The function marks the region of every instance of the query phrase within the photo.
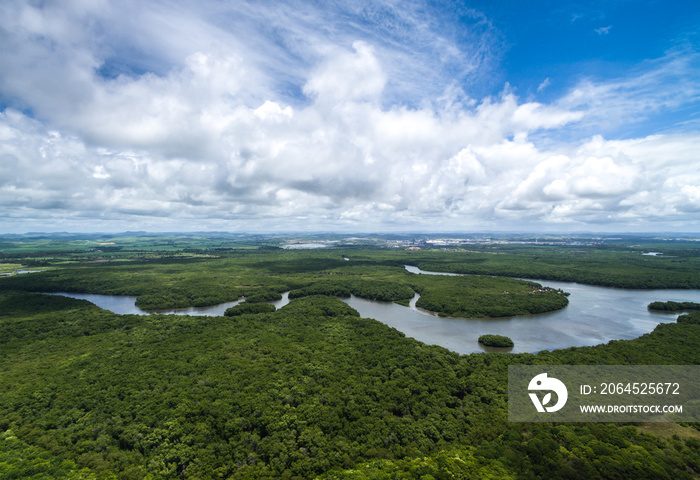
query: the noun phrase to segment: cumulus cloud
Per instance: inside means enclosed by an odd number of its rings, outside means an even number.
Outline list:
[[[305,93],[316,98],[317,102],[327,104],[331,106],[350,101],[378,101],[386,83],[386,78],[371,47],[363,42],[358,41],[353,44],[354,53],[343,52],[326,62],[318,71],[314,72],[304,88]]]
[[[700,145],[698,135],[657,135],[644,138],[624,141],[609,141],[596,136],[568,153],[549,157],[537,164],[531,172],[499,206],[506,212],[527,210],[527,214],[537,216],[547,220],[564,219],[581,225],[615,223],[630,225],[659,222],[695,221],[684,213],[686,202],[681,193],[700,181],[695,155],[691,150]]]
[[[493,54],[488,22],[475,12],[464,12],[483,43],[468,48],[436,29],[438,18],[420,22],[412,2],[399,9],[390,2],[334,6],[335,17],[301,4],[274,8],[241,2],[234,12],[210,2],[194,12],[186,1],[176,8],[158,1],[129,3],[135,14],[126,16],[117,4],[104,0],[100,5],[76,1],[35,6],[9,0],[0,7],[0,59],[7,68],[0,72],[0,96],[8,106],[0,113],[0,216],[8,229],[37,229],[50,224],[56,229],[189,229],[428,228],[459,229],[571,224],[582,227],[594,224],[634,225],[645,222],[672,222],[685,228],[696,227],[699,204],[697,160],[700,138],[696,132],[670,133],[620,140],[588,135],[566,142],[542,141],[543,133],[568,134],[602,121],[621,122],[639,113],[682,103],[681,94],[655,90],[666,78],[660,67],[674,65],[683,79],[682,90],[694,101],[698,85],[687,74],[695,59],[675,57],[661,60],[640,77],[607,82],[584,81],[552,105],[523,100],[507,85],[498,96],[471,99],[438,64],[458,64],[463,86]],[[340,19],[355,18],[356,25],[343,29]],[[419,40],[409,42],[411,28]]]

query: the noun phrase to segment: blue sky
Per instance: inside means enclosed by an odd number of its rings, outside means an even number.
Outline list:
[[[48,231],[199,230],[263,231],[286,230],[362,230],[700,231],[700,1],[663,2],[601,1],[582,2],[270,1],[65,0],[57,1],[5,0],[0,9],[0,232]]]
[[[600,78],[623,76],[646,60],[663,57],[669,50],[697,44],[697,25],[700,18],[698,2],[634,2],[630,1],[614,2],[604,1],[579,4],[564,2],[541,2],[541,12],[537,3],[514,2],[520,9],[508,10],[503,20],[504,29],[510,32],[510,46],[505,64],[509,75],[518,83],[523,81],[522,88],[533,88],[543,73],[560,84],[559,91],[578,77],[588,75]]]

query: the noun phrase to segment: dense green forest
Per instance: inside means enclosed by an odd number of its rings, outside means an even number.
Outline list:
[[[700,324],[700,312],[694,312],[690,314],[681,315],[677,318],[678,323],[687,323]]]
[[[386,261],[394,258],[396,263],[415,265],[423,270],[469,274],[490,275],[573,282],[612,287],[645,289],[664,288],[700,288],[700,276],[696,275],[700,267],[700,258],[697,247],[672,251],[672,256],[645,256],[632,249],[586,248],[549,248],[545,247],[509,248],[495,246],[491,247],[479,247],[467,252],[452,252],[448,255],[443,250],[429,250],[414,252],[386,252]]]
[[[495,241],[487,243],[478,241],[450,247],[424,247],[418,251],[407,251],[402,248],[386,248],[397,244],[378,236],[361,238],[346,238],[342,236],[309,234],[301,237],[301,241],[332,241],[328,250],[304,251],[279,249],[280,245],[296,241],[294,237],[279,235],[191,234],[187,235],[159,235],[136,233],[124,235],[86,235],[74,234],[52,235],[0,235],[0,264],[40,268],[71,265],[98,266],[135,263],[133,271],[138,272],[140,265],[161,261],[168,264],[217,258],[236,259],[245,258],[267,273],[300,273],[342,266],[346,257],[356,264],[401,266],[405,264],[419,266],[422,270],[567,281],[596,285],[629,288],[700,288],[700,249],[697,241],[638,236],[619,236],[610,239],[574,237],[570,245],[556,244],[520,244],[520,240],[534,240],[534,237],[489,235]],[[188,291],[178,284],[179,289],[172,299],[186,304]],[[140,289],[149,279],[137,276],[128,284]],[[651,250],[662,254],[650,256],[641,253]],[[81,286],[90,288],[96,278]],[[157,308],[144,301],[143,308]],[[213,291],[211,295],[218,296],[222,293]],[[159,275],[166,271],[167,267],[160,270]]]
[[[236,316],[246,314],[273,313],[276,309],[276,306],[266,303],[249,303],[247,300],[246,303],[239,304],[229,308],[225,311],[224,316]]]
[[[154,478],[299,478],[347,479],[416,478],[611,478],[688,479],[700,476],[700,430],[697,424],[668,424],[663,431],[651,425],[587,424],[520,424],[507,422],[507,369],[510,364],[700,364],[700,323],[696,312],[634,340],[530,354],[483,354],[459,355],[441,347],[425,345],[373,319],[365,319],[336,297],[352,295],[403,303],[418,292],[431,308],[448,316],[473,309],[498,315],[491,307],[556,309],[567,296],[527,282],[485,276],[447,277],[408,274],[402,262],[436,270],[447,270],[449,257],[471,258],[463,252],[414,252],[361,249],[317,251],[287,251],[249,246],[210,257],[156,257],[125,262],[57,262],[61,254],[52,256],[44,272],[0,278],[0,478]],[[247,298],[223,317],[117,315],[80,300],[37,293],[46,291],[136,294],[143,304],[168,308]],[[279,310],[263,302],[287,291],[293,300]],[[648,277],[659,268],[630,263],[629,271]],[[688,267],[669,266],[670,275]],[[210,255],[211,249],[201,248],[196,255]],[[534,262],[528,257],[516,269]]]
[[[161,259],[138,262],[106,264],[102,263],[72,264],[27,275],[19,275],[3,278],[0,288],[38,292],[71,292],[137,296],[136,305],[147,310],[213,305],[246,297],[246,304],[281,299],[281,292],[289,291],[289,299],[312,295],[330,295],[343,298],[352,295],[373,300],[407,302],[418,292],[421,296],[416,306],[445,316],[466,317],[495,317],[541,313],[563,308],[569,303],[564,292],[542,287],[536,283],[500,277],[484,276],[446,277],[411,274],[393,261],[364,259],[345,261],[342,253],[334,251],[271,251],[266,249],[218,258]]]
[[[20,465],[8,454],[3,469],[31,472],[74,465],[74,473],[83,468],[100,477],[143,478],[149,474],[157,478],[307,478],[324,474],[329,478],[376,478],[375,470],[404,472],[410,478],[449,473],[490,477],[536,478],[548,471],[556,478],[574,478],[584,467],[592,478],[690,478],[700,467],[697,437],[661,439],[644,434],[639,428],[610,425],[546,425],[508,424],[506,420],[507,365],[513,363],[570,364],[696,364],[700,359],[700,324],[664,324],[638,340],[536,354],[460,356],[439,347],[426,346],[374,320],[360,318],[345,304],[327,295],[300,298],[274,313],[232,317],[120,316],[99,309],[88,302],[28,293],[2,293],[2,362],[0,394],[0,429],[36,449],[40,465]],[[20,448],[6,441],[3,448]]]

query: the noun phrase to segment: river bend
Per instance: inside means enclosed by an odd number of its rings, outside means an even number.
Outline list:
[[[570,292],[568,307],[561,310],[544,314],[499,318],[444,318],[416,309],[415,304],[419,296],[415,295],[408,308],[394,303],[368,300],[353,296],[343,300],[359,312],[362,317],[373,318],[427,344],[436,344],[462,354],[495,350],[478,344],[478,337],[484,334],[506,335],[514,341],[515,347],[509,351],[516,353],[595,345],[613,340],[629,340],[650,332],[660,323],[675,322],[678,314],[651,312],[646,306],[653,301],[688,301],[700,303],[700,290],[638,290],[600,287],[567,282],[532,280],[545,286]],[[135,306],[135,297],[60,293],[66,296],[88,300],[100,307],[119,314],[147,314],[151,313],[220,316],[228,308],[241,302],[237,301],[211,306],[153,312],[146,312]],[[424,271],[412,266],[405,267],[412,274],[455,275]],[[269,302],[280,308],[289,302],[286,292],[281,300]]]

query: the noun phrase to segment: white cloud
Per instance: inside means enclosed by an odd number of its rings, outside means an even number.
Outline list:
[[[278,5],[280,11],[243,2],[233,12],[208,2],[194,16],[187,1],[168,11],[161,2],[134,2],[131,17],[114,3],[104,1],[101,9],[74,0],[64,8],[50,2],[43,10],[10,1],[0,7],[2,34],[7,41],[1,49],[0,93],[16,106],[0,112],[0,216],[7,225],[45,225],[48,218],[62,219],[59,230],[91,219],[88,228],[140,228],[307,228],[480,228],[497,225],[569,224],[580,225],[670,220],[687,228],[697,228],[700,136],[695,132],[614,140],[588,135],[567,142],[541,141],[542,133],[567,134],[601,123],[622,123],[633,116],[696,100],[698,83],[689,77],[695,58],[670,56],[655,63],[640,76],[608,82],[584,81],[554,105],[523,101],[507,86],[500,95],[479,100],[467,98],[437,64],[464,61],[463,79],[487,64],[488,46],[468,48],[450,41],[427,17],[423,23],[413,13],[414,5],[366,4],[352,15],[374,19],[371,27],[360,24],[345,29],[339,20],[300,4]],[[670,76],[661,69],[671,65],[680,76],[679,93],[660,87]],[[420,92],[417,102],[394,101],[399,94]],[[487,23],[474,23],[489,40]],[[143,65],[154,65],[151,71],[139,71]]]
[[[291,107],[287,106],[283,108],[277,103],[268,100],[262,105],[253,111],[254,114],[263,121],[279,122],[292,117],[293,115],[293,111]]]
[[[700,184],[700,172],[692,149],[700,145],[700,135],[679,135],[675,136],[656,136],[624,141],[607,141],[600,137],[594,137],[579,148],[562,155],[553,156],[539,163],[528,176],[499,206],[505,211],[518,211],[527,210],[528,214],[548,220],[565,218],[581,224],[619,222],[626,225],[630,220],[657,222],[683,220],[694,226],[695,219],[683,213],[685,206],[693,204],[679,196],[687,186]]]
[[[304,91],[309,95],[316,97],[317,103],[333,106],[347,101],[378,101],[386,83],[386,78],[372,48],[364,42],[356,41],[353,45],[354,53],[341,52],[326,62],[313,74],[305,86]]]
[[[368,132],[382,131],[360,123],[359,117],[341,115],[346,131],[319,123],[313,132],[308,124],[317,118],[314,106],[280,123],[258,118],[252,110],[242,117],[250,132],[230,158],[210,159],[189,158],[173,159],[143,151],[106,150],[89,146],[75,138],[51,134],[35,121],[12,111],[2,114],[0,129],[7,140],[0,147],[3,171],[0,198],[3,211],[41,216],[48,211],[70,215],[75,211],[124,222],[131,218],[230,219],[250,227],[258,221],[298,228],[311,221],[360,228],[368,224],[449,225],[482,225],[486,222],[603,223],[642,218],[659,220],[670,219],[693,223],[698,207],[696,153],[700,140],[697,136],[658,136],[626,141],[608,141],[597,136],[574,149],[543,150],[523,139],[493,143],[475,141],[463,148],[449,130],[478,122],[478,115],[450,123],[433,116],[433,133],[440,135],[440,127],[448,133],[430,143],[423,137],[403,137],[402,155],[395,155],[396,138],[361,137]],[[415,112],[384,111],[375,106],[366,118],[405,125],[415,118]],[[354,104],[361,111],[367,112],[367,105]],[[266,106],[276,114],[285,109]]]

